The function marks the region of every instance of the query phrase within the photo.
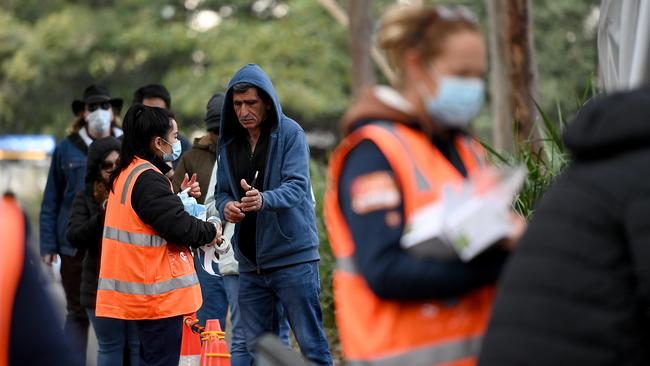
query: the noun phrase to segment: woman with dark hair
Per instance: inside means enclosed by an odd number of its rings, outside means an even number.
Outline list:
[[[173,193],[171,183],[164,173],[171,168],[164,162],[176,160],[180,152],[180,143],[177,139],[177,124],[167,110],[136,104],[127,111],[124,122],[124,136],[120,156],[120,162],[112,174],[106,210],[96,308],[96,316],[135,321],[141,344],[140,353],[140,365],[178,365],[181,341],[183,315],[195,312],[201,306],[201,292],[188,247],[212,245],[221,241],[221,225],[217,218],[214,222],[205,222],[193,217],[185,212],[180,198]]]
[[[134,323],[118,319],[95,317],[95,303],[98,280],[99,264],[106,203],[108,198],[110,173],[115,169],[119,158],[120,143],[118,139],[110,136],[97,140],[90,145],[87,160],[87,171],[85,179],[85,189],[77,193],[73,202],[68,226],[67,239],[75,247],[85,252],[81,277],[81,304],[85,309],[92,324],[98,341],[97,366],[122,365],[125,348],[127,341],[130,351],[130,365],[138,366],[139,343]]]

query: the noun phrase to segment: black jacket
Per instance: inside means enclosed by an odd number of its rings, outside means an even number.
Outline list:
[[[83,261],[80,298],[81,305],[87,308],[94,308],[95,304],[98,281],[101,248],[101,244],[105,212],[94,199],[92,191],[87,188],[77,193],[72,204],[68,227],[67,238],[70,243],[76,248],[86,250]]]
[[[650,88],[616,95],[590,102],[566,130],[563,140],[573,155],[573,161],[542,199],[527,230],[503,275],[488,331],[485,337],[479,364],[484,366],[533,365],[650,365],[650,155]]]
[[[104,137],[93,142],[87,150],[87,161],[85,181],[85,188],[77,193],[72,202],[66,237],[72,246],[85,252],[82,266],[80,301],[81,305],[87,308],[94,308],[97,288],[102,236],[104,219],[104,211],[93,197],[94,183],[100,180],[101,174],[101,164],[112,151],[119,151],[120,143],[118,139],[113,137]]]
[[[194,218],[185,211],[180,198],[170,190],[170,180],[165,176],[153,170],[146,170],[137,178],[132,190],[131,203],[134,210],[140,219],[146,224],[152,227],[159,235],[169,242],[190,247],[200,247],[212,241],[216,235],[216,230],[213,224]],[[148,160],[164,173],[171,169],[158,158],[152,158]]]

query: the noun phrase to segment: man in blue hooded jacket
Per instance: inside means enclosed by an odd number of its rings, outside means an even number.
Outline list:
[[[282,304],[302,352],[311,362],[322,365],[331,365],[332,361],[322,323],[322,314],[320,306],[320,292],[318,240],[315,216],[310,188],[309,163],[309,151],[304,132],[296,122],[284,115],[271,81],[259,66],[250,64],[241,68],[230,81],[224,102],[220,135],[216,196],[216,205],[226,220],[237,224],[232,240],[240,272],[239,305],[249,351],[253,351],[257,338],[268,331],[278,334],[276,303]]]

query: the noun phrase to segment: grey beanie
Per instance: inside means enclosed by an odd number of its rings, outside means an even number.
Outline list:
[[[212,96],[207,105],[207,110],[205,118],[206,126],[207,130],[219,130],[220,126],[221,118],[221,113],[225,95],[222,93],[217,93]]]

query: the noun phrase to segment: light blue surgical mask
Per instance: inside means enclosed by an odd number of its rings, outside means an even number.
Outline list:
[[[165,153],[163,150],[163,158],[162,156],[163,161],[167,162],[171,162],[176,160],[180,157],[182,150],[182,148],[180,140],[178,140],[174,143],[172,144],[168,142],[164,139],[162,139],[165,143],[169,144],[172,148],[172,153]]]
[[[463,128],[467,127],[473,118],[479,113],[484,101],[484,81],[478,78],[468,78],[458,77],[442,76],[438,78],[438,92],[437,96],[425,96],[424,99],[425,106],[431,118],[444,127],[453,128]]]

